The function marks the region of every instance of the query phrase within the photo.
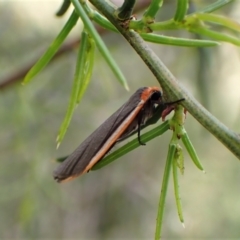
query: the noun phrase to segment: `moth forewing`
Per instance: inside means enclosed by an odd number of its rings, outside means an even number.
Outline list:
[[[128,101],[113,114],[101,125],[85,140],[80,145],[62,164],[60,164],[53,174],[54,178],[59,182],[70,180],[90,170],[97,162],[101,160],[117,141],[129,135],[132,131],[138,127],[139,121],[138,117],[141,115],[142,119],[140,120],[144,122],[152,116],[155,102],[161,102],[161,89],[157,87],[145,87],[139,89],[132,95]]]

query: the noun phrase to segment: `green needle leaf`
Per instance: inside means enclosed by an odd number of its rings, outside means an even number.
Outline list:
[[[105,158],[100,161],[95,165],[93,167],[91,170],[97,170],[116,160],[117,159],[131,151],[140,146],[138,140],[138,138],[135,138],[135,139],[131,141],[105,157]],[[160,135],[161,135],[169,129],[169,125],[167,120],[166,122],[165,122],[159,126],[142,135],[141,136],[141,140],[146,143],[147,142],[154,138],[155,138]],[[57,162],[61,162],[65,161],[68,156],[64,156],[56,159]]]
[[[99,165],[97,165],[96,169],[102,164],[106,161],[110,163],[111,162],[137,147],[139,146],[137,137],[136,139],[135,139],[131,142],[126,144],[117,150],[108,155],[102,160],[99,163]],[[145,142],[149,141],[149,140],[162,134],[169,129],[169,125],[168,120],[161,125],[150,131],[142,135],[141,138]],[[155,110],[154,114],[153,115],[145,124],[141,126],[141,131],[150,125],[154,124],[159,120],[162,113],[165,108],[165,106],[163,105],[159,105]],[[57,162],[62,162],[69,156],[64,156],[66,157],[61,157],[56,159]],[[136,134],[137,131],[129,135],[126,139],[127,139],[135,134]],[[95,170],[94,168],[93,166],[93,170]]]
[[[209,22],[212,22],[223,26],[235,31],[240,32],[240,24],[238,22],[234,21],[233,20],[223,16],[214,14],[202,13],[196,13],[196,17],[201,20]]]
[[[77,13],[78,13],[82,20],[86,29],[87,29],[88,33],[91,34],[91,35],[96,43],[98,49],[113,72],[115,75],[118,81],[123,85],[126,90],[129,90],[129,88],[126,80],[123,74],[115,61],[111,55],[109,51],[104,43],[96,30],[78,0],[71,0],[74,6]]]
[[[186,131],[183,128],[181,139],[191,158],[194,163],[197,167],[198,168],[203,171],[204,171],[204,169],[200,161],[200,159],[199,159],[195,150],[192,143],[191,142],[188,136]]]
[[[189,5],[188,0],[178,0],[177,3],[177,8],[174,18],[174,20],[179,22],[183,20],[187,12],[188,8]]]
[[[181,29],[181,25],[177,24],[173,19],[169,19],[171,20],[168,20],[160,22],[154,22],[148,25],[149,28],[153,31],[171,30],[174,30]],[[135,27],[134,25],[138,23],[137,21],[131,21],[129,25],[131,27]]]
[[[144,14],[143,19],[145,19],[144,21],[145,23],[145,20],[150,19],[154,19],[156,14],[157,14],[163,3],[163,0],[152,0],[151,3],[148,8]]]
[[[66,160],[68,156],[63,156],[65,157],[60,157],[55,159],[56,162],[60,163]]]
[[[79,91],[78,94],[77,99],[77,103],[79,103],[88,86],[89,85],[92,74],[94,63],[95,45],[95,43],[93,39],[88,34],[87,39],[87,45],[84,54],[83,65],[81,73],[79,77],[80,83]]]
[[[115,32],[118,32],[118,30],[114,27],[112,23],[102,15],[95,10],[94,10],[89,6],[87,2],[84,2],[83,5],[83,7],[87,14],[90,19],[91,19],[104,28]]]
[[[140,36],[146,41],[152,42],[154,43],[170,45],[186,47],[207,47],[218,46],[219,44],[218,42],[209,40],[198,40],[192,39],[178,38],[160,35],[149,33],[140,33]]]
[[[175,159],[173,161],[173,179],[174,187],[175,197],[177,208],[179,218],[182,224],[184,223],[184,219],[183,216],[181,200],[179,188],[178,179],[178,172],[179,162],[183,162],[183,159],[179,159],[179,157],[183,155],[182,153],[182,149],[177,143],[175,155]],[[181,168],[180,171],[182,171]]]
[[[110,30],[114,32],[118,32],[118,31],[111,22],[108,21],[105,17],[98,13],[99,12],[93,11],[95,12],[91,15],[91,19],[101,26],[102,27],[106,29]]]
[[[59,17],[65,14],[69,7],[71,3],[71,1],[69,0],[63,0],[63,2],[60,8],[56,14],[56,16],[60,16]]]
[[[52,43],[45,53],[30,70],[25,77],[23,83],[24,84],[28,83],[31,80],[45,67],[55,54],[58,50],[65,39],[68,35],[71,30],[77,22],[78,18],[79,18],[75,11],[73,11],[70,17],[65,25],[57,37]]]
[[[165,167],[163,179],[162,184],[161,193],[158,206],[157,218],[156,223],[155,240],[159,240],[161,237],[161,230],[163,218],[164,209],[165,205],[167,191],[169,180],[172,163],[173,162],[176,150],[176,145],[174,144],[170,144],[169,147],[167,159]]]
[[[131,151],[140,146],[138,140],[138,138],[135,138],[135,139],[127,143],[123,146],[118,149],[105,157],[105,158],[100,161],[95,165],[93,167],[91,170],[97,170],[103,167],[117,159]],[[146,133],[142,134],[141,137],[142,142],[146,143],[151,140],[155,138],[160,135],[161,135],[169,129],[169,124],[167,120],[166,122],[155,128]]]
[[[179,144],[177,144],[177,148],[176,155],[175,157],[177,161],[176,162],[177,166],[179,169],[181,174],[183,175],[184,173],[184,158],[182,148]]]
[[[234,0],[219,0],[215,2],[216,3],[211,4],[199,11],[199,12],[203,12],[208,13],[215,11],[218,9],[223,7],[231,2],[236,1]]]
[[[191,28],[190,31],[195,33],[207,36],[215,40],[227,42],[231,43],[235,45],[240,46],[240,39],[236,38],[233,37],[226,34],[220,33],[216,31],[211,30],[206,28]]]
[[[86,61],[86,57],[88,49],[88,34],[84,31],[83,30],[81,37],[81,41],[78,53],[78,57],[77,60],[75,73],[72,90],[68,107],[64,120],[60,128],[60,130],[57,139],[57,148],[58,148],[66,132],[72,118],[74,110],[76,106],[77,100],[79,100],[83,93],[83,91],[87,88],[84,84],[84,80],[83,78],[85,74],[84,73]]]

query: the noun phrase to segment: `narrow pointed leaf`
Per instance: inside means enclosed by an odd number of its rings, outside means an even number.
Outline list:
[[[178,145],[176,148],[175,159],[173,161],[173,177],[174,189],[176,204],[179,218],[182,224],[184,222],[182,207],[181,199],[180,195],[178,179],[178,167],[179,160],[182,161],[182,159],[179,159],[179,156],[182,156],[182,150],[180,146]]]
[[[131,141],[127,143],[126,144],[115,151],[106,156],[105,158],[100,161],[95,165],[93,167],[91,170],[97,170],[116,160],[117,159],[131,151],[140,146],[139,143],[138,138],[136,138]],[[169,125],[167,120],[166,122],[165,122],[159,126],[141,135],[141,140],[145,143],[157,137],[157,136],[161,135],[169,129]]]
[[[191,28],[190,31],[195,33],[210,37],[211,38],[218,41],[228,42],[238,46],[240,46],[240,40],[239,38],[235,38],[226,34],[225,34],[215,31],[205,28]]]
[[[153,22],[153,23],[149,25],[149,27],[152,31],[156,31],[171,30],[175,30],[180,29],[182,28],[180,24],[177,23],[172,19],[168,20],[159,22]],[[133,24],[134,27],[134,23],[137,21],[132,21],[130,24],[130,28]]]
[[[184,158],[182,148],[178,143],[177,145],[176,157],[177,161],[177,167],[178,167],[181,174],[183,175],[184,173],[184,167],[185,169],[184,164]]]
[[[80,84],[79,91],[77,95],[77,103],[79,103],[88,86],[89,85],[92,74],[94,62],[95,44],[94,40],[89,36],[88,35],[86,51],[84,54],[83,71],[81,76],[79,76]]]
[[[59,17],[65,14],[69,7],[71,3],[71,1],[69,0],[63,0],[63,2],[59,10],[57,11],[56,16],[60,16]]]
[[[177,0],[177,7],[176,12],[174,18],[175,21],[182,21],[184,18],[187,12],[189,4],[189,1],[187,0]]]
[[[209,13],[217,10],[218,9],[219,9],[232,2],[236,0],[219,0],[211,4],[199,11],[197,12],[202,12]]]
[[[66,160],[68,156],[63,156],[65,157],[60,157],[55,159],[55,161],[60,163]]]
[[[159,240],[161,237],[161,232],[163,217],[165,204],[167,191],[169,181],[170,173],[176,150],[176,145],[174,144],[170,144],[169,147],[167,159],[164,172],[161,190],[161,193],[158,206],[157,218],[156,223],[155,240]]]
[[[192,39],[178,38],[160,35],[156,34],[148,33],[140,33],[141,37],[146,41],[152,42],[154,43],[170,45],[186,47],[210,47],[219,45],[219,43],[215,41],[207,40],[198,40]]]
[[[237,22],[224,16],[219,15],[215,14],[201,13],[196,13],[196,17],[201,20],[218,24],[225,27],[235,31],[240,32],[240,24]]]
[[[92,15],[92,20],[94,21],[102,27],[109,30],[116,32],[118,32],[118,31],[112,23],[110,22],[103,16],[102,15],[95,11],[93,17]]]
[[[97,170],[107,165],[112,162],[131,151],[140,146],[138,140],[138,138],[136,138],[131,141],[127,143],[118,149],[114,151],[108,155],[95,165],[94,166],[91,170]],[[167,120],[166,122],[165,122],[159,126],[141,135],[141,140],[146,143],[147,142],[161,135],[169,129],[169,125]],[[60,157],[55,160],[58,162],[62,162],[66,160],[68,156],[63,156],[65,157]]]
[[[184,131],[182,137],[181,135],[181,139],[191,158],[194,163],[197,167],[198,168],[203,171],[204,171],[204,169],[201,163],[199,158],[198,157],[196,152],[188,136],[186,131]]]
[[[98,49],[109,66],[115,75],[117,79],[124,87],[127,91],[129,88],[127,82],[123,74],[115,61],[111,55],[108,49],[104,43],[93,25],[88,17],[86,13],[81,5],[78,0],[71,0],[74,6],[77,13],[78,13],[82,20],[86,29],[91,35],[95,41]]]
[[[59,145],[63,139],[64,136],[70,123],[74,110],[76,106],[78,95],[83,76],[84,76],[84,69],[86,53],[88,42],[88,38],[87,34],[84,30],[82,33],[80,47],[79,46],[78,56],[77,60],[75,73],[72,90],[66,115],[65,116],[64,120],[60,128],[59,133],[57,139],[57,143],[59,147]]]
[[[77,22],[78,18],[79,18],[75,11],[73,11],[70,17],[65,25],[57,37],[52,43],[45,53],[30,70],[27,74],[24,79],[23,84],[25,84],[32,80],[49,62],[58,50],[65,39],[68,35],[71,30]]]
[[[154,19],[156,14],[157,14],[163,3],[163,0],[152,0],[148,8],[145,12],[143,18],[146,19]]]
[[[117,32],[118,32],[118,31],[112,23],[106,18],[101,14],[99,13],[95,10],[94,10],[89,6],[87,2],[86,1],[83,5],[83,7],[87,14],[90,19],[91,19],[104,28],[105,28],[112,31]]]

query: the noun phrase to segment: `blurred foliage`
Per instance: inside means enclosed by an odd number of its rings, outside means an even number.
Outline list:
[[[78,146],[81,141],[124,102],[140,86],[149,86],[156,85],[156,81],[132,49],[117,35],[113,33],[106,36],[104,40],[112,54],[120,66],[129,82],[131,92],[127,93],[113,80],[113,75],[97,51],[92,81],[73,119],[60,149],[56,151],[55,139],[67,107],[77,52],[72,51],[55,61],[37,76],[35,81],[24,87],[16,85],[1,92],[0,120],[2,128],[0,137],[1,161],[0,175],[2,185],[0,189],[0,239],[92,239],[139,238],[152,239],[154,234],[156,213],[164,166],[170,134],[168,133],[123,157],[118,161],[98,171],[91,172],[70,183],[59,185],[52,179],[52,171],[55,167],[54,158],[68,154]],[[186,229],[183,229],[178,219],[173,194],[168,195],[163,230],[163,238],[191,238],[226,239],[239,237],[240,206],[239,201],[240,194],[239,187],[239,162],[188,115],[185,127],[193,141],[206,170],[205,175],[198,171],[186,155],[184,176],[179,176]],[[186,85],[198,99],[208,99],[204,104],[222,121],[227,125],[234,126],[236,131],[240,131],[239,120],[239,91],[237,87],[239,83],[239,50],[229,44],[221,44],[223,46],[209,50],[200,59],[198,49],[176,48],[158,45],[151,45],[178,79]],[[1,35],[0,54],[1,78],[17,69],[37,55],[50,44],[66,21],[52,18],[56,8],[56,2],[6,2],[0,2],[0,29]],[[236,20],[240,19],[239,11],[240,3],[236,1],[219,12]],[[157,19],[167,19],[174,14],[173,8],[174,0],[168,0],[163,9]],[[202,92],[199,71],[204,73],[204,87],[207,91]],[[175,36],[187,37],[191,34],[174,31]],[[194,1],[199,7],[209,1],[198,0]],[[79,36],[78,30],[69,37]],[[131,56],[131,62],[126,61],[126,56]],[[202,61],[209,63],[203,66]]]

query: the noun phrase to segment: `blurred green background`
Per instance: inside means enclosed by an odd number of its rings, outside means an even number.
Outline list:
[[[153,239],[155,231],[155,222],[164,166],[171,132],[163,135],[98,171],[91,172],[71,182],[59,184],[52,179],[52,172],[57,166],[54,158],[69,154],[94,130],[117,109],[141,86],[155,86],[157,82],[149,70],[122,37],[114,33],[110,33],[103,36],[105,42],[128,80],[131,89],[128,93],[120,86],[99,53],[97,51],[92,81],[81,103],[77,109],[66,136],[59,149],[56,151],[56,137],[67,108],[76,60],[76,49],[70,51],[49,65],[31,83],[24,87],[19,84],[12,85],[0,92],[0,121],[1,125],[0,144],[1,159],[0,176],[1,181],[0,194],[0,239]],[[180,178],[180,187],[186,228],[184,229],[178,219],[171,180],[168,194],[163,227],[163,239],[240,239],[240,233],[240,164],[239,160],[201,126],[188,113],[185,127],[205,168],[205,175],[195,167],[186,152],[185,157],[185,173]],[[202,50],[191,48],[183,48],[155,45],[151,46],[171,71],[194,96],[222,122],[237,132],[240,132],[239,115],[240,115],[239,48],[223,43],[219,47]],[[62,18],[56,18],[54,14],[62,1],[32,1],[0,1],[0,81],[29,63],[45,50],[63,26],[71,11]],[[224,14],[240,22],[240,1],[236,1],[217,13]],[[173,0],[166,2],[158,19],[168,19],[174,14]],[[68,40],[80,37],[81,26],[78,24]],[[194,37],[190,34],[181,32],[167,32],[173,36]],[[195,1],[197,7],[213,1]]]

